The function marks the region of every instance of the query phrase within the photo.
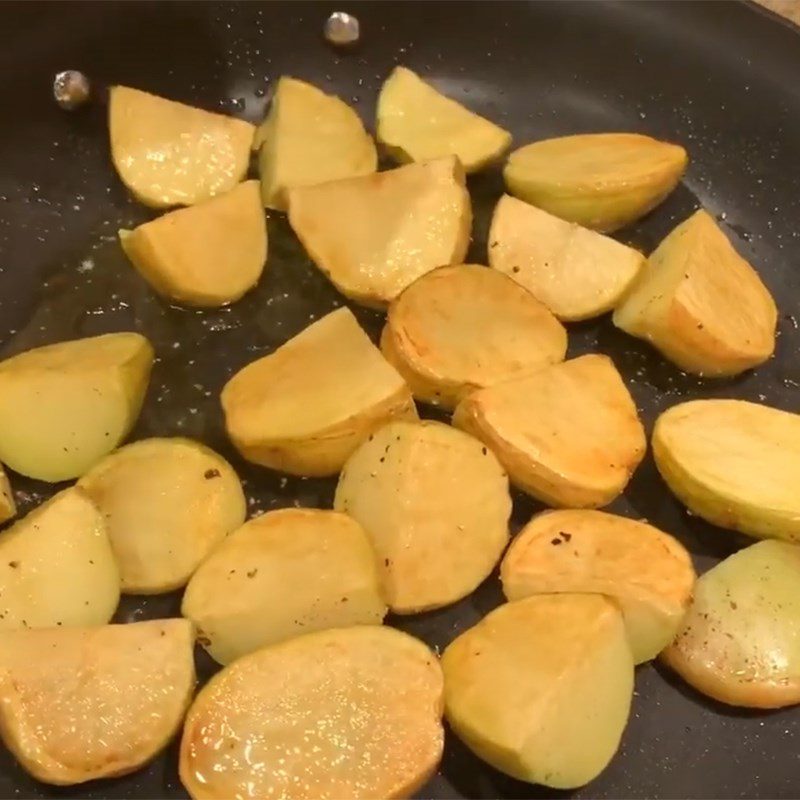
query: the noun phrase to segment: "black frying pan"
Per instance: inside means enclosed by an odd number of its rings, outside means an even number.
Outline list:
[[[684,398],[733,395],[799,411],[800,263],[800,37],[797,30],[752,6],[723,3],[350,3],[344,7],[362,20],[363,41],[358,51],[342,55],[324,45],[320,30],[333,4],[261,3],[230,5],[178,3],[2,3],[0,7],[0,333],[3,356],[40,344],[115,330],[140,330],[152,340],[159,358],[136,437],[181,434],[199,438],[228,456],[244,478],[253,511],[291,505],[330,506],[333,480],[282,479],[237,458],[223,434],[218,396],[222,383],[237,369],[292,336],[340,300],[328,282],[310,263],[280,214],[270,216],[270,262],[259,287],[230,309],[200,312],[170,308],[154,295],[126,262],[116,241],[116,229],[141,223],[151,213],[130,200],[111,168],[102,102],[73,113],[57,109],[50,94],[54,72],[80,68],[97,82],[124,83],[212,109],[222,107],[258,121],[271,83],[284,72],[310,80],[350,100],[371,122],[378,86],[396,62],[406,63],[455,97],[512,130],[517,144],[555,134],[630,129],[681,141],[693,158],[685,181],[664,205],[620,237],[647,250],[700,203],[722,219],[738,248],[752,260],[779,302],[781,317],[777,357],[754,373],[730,381],[704,382],[682,375],[641,343],[616,331],[607,319],[570,326],[570,355],[598,349],[611,355],[629,383],[648,426],[659,411]],[[800,795],[800,712],[749,713],[719,706],[697,695],[656,665],[639,667],[633,712],[620,752],[606,772],[576,797],[794,797]],[[743,543],[736,536],[689,517],[664,487],[648,459],[612,510],[644,518],[682,538],[702,571]],[[6,753],[0,754],[0,797],[185,798],[177,777],[175,744],[161,758],[134,775],[66,790],[44,787],[27,776]],[[516,782],[490,769],[449,736],[442,768],[420,797],[543,797],[563,794]],[[501,601],[498,582],[492,577],[468,600],[438,612],[390,621],[440,648]],[[477,220],[469,259],[483,263],[489,213],[502,188],[498,172],[470,179]],[[178,614],[179,596],[125,597],[116,618],[125,621]],[[53,493],[53,487],[15,477],[22,513]],[[531,500],[516,496],[514,522],[518,527],[537,509]],[[381,316],[356,307],[360,321],[377,337]],[[198,650],[198,668],[204,680],[215,668]]]

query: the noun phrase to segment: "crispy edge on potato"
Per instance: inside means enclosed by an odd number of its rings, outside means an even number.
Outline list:
[[[3,523],[16,516],[17,509],[11,484],[2,464],[0,464],[0,524]]]

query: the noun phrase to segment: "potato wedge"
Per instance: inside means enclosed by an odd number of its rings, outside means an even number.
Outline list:
[[[98,627],[5,631],[0,632],[0,733],[6,745],[24,768],[38,780],[55,785],[70,785],[126,774],[140,768],[162,750],[178,729],[194,689],[193,630],[186,620],[170,619]]]
[[[622,492],[646,452],[646,439],[635,405],[612,361],[604,355],[592,354],[541,369],[532,375],[479,390],[467,396],[457,407],[453,417],[453,424],[477,437],[493,449],[515,484],[542,502],[559,507],[598,507],[608,504]]]
[[[280,797],[286,800],[366,800],[410,797],[435,771],[443,750],[442,708],[443,680],[437,657],[422,642],[389,627],[360,626],[313,633],[263,649],[241,658],[215,676],[198,695],[187,716],[180,752],[180,778],[193,800],[216,800],[235,797]]]
[[[455,156],[419,164],[412,164],[376,174],[289,190],[289,222],[314,263],[344,295],[364,305],[383,308],[417,278],[437,267],[462,262],[468,248],[472,218],[470,199],[466,188],[463,169]]]
[[[640,218],[661,203],[677,184],[686,168],[688,157],[684,148],[639,134],[627,133],[602,133],[567,136],[535,142],[513,151],[504,170],[505,183],[510,193],[560,218],[603,232],[612,232]]]
[[[273,511],[252,519],[231,535],[200,567],[188,584],[182,603],[182,613],[196,624],[199,641],[217,662],[224,664],[262,647],[313,631],[381,623],[387,610],[381,594],[376,557],[366,533],[355,520],[334,511],[289,508]]]
[[[272,353],[246,366],[230,379],[223,389],[221,398],[228,434],[243,457],[255,463],[294,474],[313,476],[337,474],[351,453],[375,430],[393,418],[416,419],[416,411],[410,391],[399,374],[381,355],[347,308],[340,308],[314,323]]]
[[[741,400],[709,399],[681,403],[667,410],[657,419],[652,438],[653,453],[659,472],[671,490],[690,510],[713,524],[753,536],[800,541],[800,499],[797,488],[800,471],[800,415]]]
[[[394,158],[401,162],[420,162],[456,154],[467,173],[475,172],[500,158],[511,144],[511,134],[441,93],[408,68],[397,65],[381,88],[377,108],[376,136]]]
[[[235,302],[258,282],[267,258],[267,230],[257,181],[246,181],[227,192],[189,208],[176,210],[144,224],[131,231],[119,231],[122,248],[137,270],[159,294],[177,303],[198,307],[215,307]]]
[[[394,613],[407,614],[446,606],[468,595],[491,573],[508,541],[511,506],[507,477],[494,455],[477,440],[442,423],[396,421],[379,430],[350,457],[340,476],[334,500],[334,509],[349,514],[365,528],[377,555],[385,598]]]
[[[65,626],[87,626],[107,623],[115,612],[120,596],[119,571],[112,552],[102,515],[81,489],[71,488],[62,491],[0,534],[0,630]]]
[[[512,543],[502,562],[500,571],[504,594],[511,601],[537,594],[570,592],[603,594],[616,601],[622,612],[634,661],[638,664],[653,658],[673,640],[689,605],[696,576],[689,553],[676,539],[645,523],[594,510],[559,510],[536,515],[521,531]]]
[[[445,651],[441,660],[445,678],[445,707],[448,724],[473,752],[496,768],[517,779],[560,789],[579,787],[594,779],[607,765],[617,749],[628,718],[633,690],[633,664],[621,615],[612,602],[598,595],[561,594],[536,596],[498,607],[480,622],[454,640]]]
[[[148,383],[154,355],[149,341],[137,333],[116,333],[43,346],[24,352],[0,362],[0,461],[18,473],[41,480],[55,482],[78,477],[119,444],[129,433],[139,415]]]
[[[278,81],[267,118],[256,131],[254,145],[259,151],[259,166],[263,204],[270,209],[287,210],[287,189],[373,173],[377,170],[377,152],[372,138],[366,131],[357,113],[337,96],[327,94],[309,83],[285,76]]]
[[[246,502],[239,478],[226,460],[202,444],[184,438],[152,438],[129,444],[106,457],[85,474],[78,483],[100,510],[106,523],[111,546],[120,569],[121,589],[125,593],[150,594],[171,591],[184,585],[198,566],[227,535],[243,524],[246,516]]]
[[[691,685],[708,696],[731,705],[759,708],[776,708],[800,703],[800,597],[797,590],[800,579],[800,546],[773,540],[760,542],[733,554],[700,577],[696,583],[693,602],[675,641],[662,655],[664,661]]]
[[[684,371],[712,377],[733,375],[762,363],[771,357],[774,350],[777,313],[775,302],[755,271],[736,251],[710,215],[701,209],[673,230],[652,254],[643,275],[613,315],[614,325],[630,334],[648,341]]]
[[[599,233],[561,219],[509,195],[503,195],[495,208],[489,234],[488,258],[490,266],[509,276],[527,289],[563,321],[577,321],[597,316],[613,309],[633,284],[645,264],[645,258],[641,253]]]
[[[417,280],[392,302],[381,340],[381,351],[407,381],[416,399],[452,408],[471,390],[507,380],[541,366],[562,361],[567,349],[566,331],[545,307],[526,290],[493,270],[474,265],[459,265],[435,270]]]
[[[142,204],[156,208],[194,204],[230,190],[243,179],[247,171],[255,128],[251,123],[186,105],[125,86],[111,86],[109,94],[109,129],[112,160],[121,180]]]
[[[10,482],[3,467],[0,463],[0,524],[16,516],[17,510],[13,493]]]

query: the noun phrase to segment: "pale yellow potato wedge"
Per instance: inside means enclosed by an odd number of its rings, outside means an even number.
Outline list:
[[[597,232],[559,218],[509,195],[503,195],[495,208],[489,234],[488,258],[490,266],[512,278],[527,289],[563,321],[577,321],[597,316],[613,309],[633,284],[645,264],[645,258],[641,253]]]
[[[16,516],[17,510],[12,488],[7,475],[1,463],[0,466],[0,524]]]
[[[442,727],[443,679],[438,660],[425,644],[390,627],[360,626],[313,633],[260,650],[234,662],[213,678],[198,695],[187,716],[180,751],[180,778],[193,800],[224,800],[235,797],[280,797],[286,800],[367,800],[409,797],[433,775],[442,754],[444,736]]]
[[[630,334],[648,341],[684,371],[712,377],[733,375],[769,360],[774,350],[777,311],[774,300],[754,269],[736,251],[710,215],[701,209],[673,230],[651,255],[646,268],[630,293],[614,312],[613,320],[615,325]]]
[[[688,157],[684,148],[635,133],[602,133],[567,136],[534,142],[512,152],[504,171],[505,184],[511,194],[556,216],[602,232],[610,232],[629,224],[652,210],[672,192],[686,168]]]
[[[590,782],[607,766],[617,749],[628,718],[633,690],[633,664],[621,615],[612,602],[598,595],[562,594],[536,596],[501,606],[449,644],[441,659],[445,678],[445,706],[447,719],[453,730],[475,754],[499,770],[517,779],[560,789],[574,788]]]
[[[354,519],[333,511],[291,508],[272,511],[252,519],[228,537],[200,567],[188,584],[182,603],[182,613],[196,624],[199,641],[216,661],[225,664],[262,647],[317,630],[381,623],[386,612],[379,581],[376,556],[365,532]]]
[[[287,210],[287,189],[373,173],[377,170],[377,153],[372,137],[366,132],[357,112],[336,96],[327,94],[309,83],[285,76],[279,79],[267,118],[256,131],[254,145],[259,151],[259,166],[263,204],[270,209]]]
[[[376,129],[377,138],[394,158],[401,162],[419,162],[456,154],[467,173],[475,172],[500,158],[511,144],[511,134],[441,93],[408,68],[397,65],[383,85],[378,99]]]
[[[69,785],[126,774],[138,769],[159,754],[178,729],[194,689],[193,629],[187,620],[171,619],[95,627],[0,631],[0,733],[5,744],[23,766],[35,779],[55,785]]]
[[[673,493],[695,514],[720,527],[736,530],[754,537],[777,538],[800,542],[800,499],[797,488],[800,477],[800,415],[741,400],[726,399],[693,400],[673,406],[657,419],[652,438],[653,453],[659,472]]]
[[[732,705],[759,708],[776,708],[800,703],[800,549],[797,545],[773,540],[760,542],[733,554],[700,577],[695,586],[694,599],[675,642],[662,655],[663,660],[697,690],[719,701]]]
[[[129,231],[119,231],[122,248],[137,270],[159,294],[179,304],[198,307],[216,307],[234,302],[257,284],[266,261],[268,245],[267,230],[257,181],[246,181],[227,192],[188,208],[173,211]]]
[[[416,411],[410,390],[399,374],[382,356],[347,308],[340,308],[315,322],[269,355],[247,365],[230,379],[223,389],[221,398],[228,434],[243,457],[255,463],[294,474],[315,476],[334,475],[361,442],[392,418],[416,419]]]
[[[493,453],[475,439],[442,423],[431,421],[413,422],[397,421],[379,430],[352,455],[341,472],[333,507],[357,520],[365,529],[377,554],[384,595],[391,610],[402,615],[446,606],[468,595],[491,573],[508,541],[511,506],[507,477]]]
[[[125,593],[150,594],[171,591],[185,585],[198,566],[227,535],[243,524],[246,516],[246,502],[239,478],[226,460],[202,444],[184,438],[152,438],[126,445],[103,459],[81,478],[78,484],[99,508],[105,520],[111,545],[120,570],[121,588]]]
[[[109,130],[112,160],[121,180],[141,203],[156,208],[194,204],[230,190],[243,179],[247,171],[255,128],[251,123],[231,117],[203,110],[125,86],[111,86],[109,94]]]
[[[435,268],[462,262],[468,248],[472,221],[472,212],[463,169],[453,156],[428,162],[410,165],[375,174],[289,190],[289,221],[313,262],[345,296],[365,305],[383,308],[416,279]]]
[[[560,510],[538,514],[527,524],[513,541],[502,562],[500,572],[504,593],[509,600],[518,600],[532,595],[564,592],[602,594],[616,601],[622,612],[634,661],[638,664],[653,658],[673,640],[689,605],[696,576],[689,553],[676,539],[646,523],[594,510]]]
[[[128,435],[139,415],[148,383],[154,355],[152,347],[146,338],[136,333],[115,333],[43,346],[24,352],[0,362],[0,461],[18,473],[41,480],[55,482],[78,477],[114,448]]]
[[[550,312],[525,289],[491,269],[475,265],[459,265],[435,270],[417,280],[391,303],[381,341],[381,351],[407,381],[416,399],[452,409],[470,391],[524,374],[541,366],[562,361],[568,348],[566,331]]]
[[[529,376],[482,389],[467,396],[457,407],[453,417],[453,424],[479,438],[493,450],[515,484],[542,502],[559,507],[599,507],[608,504],[622,492],[646,452],[646,439],[635,404],[612,361],[604,355],[592,354],[543,368]]]
[[[112,552],[102,515],[82,490],[70,487],[62,491],[0,534],[0,630],[65,626],[83,626],[105,624],[112,618],[119,600],[120,588],[119,571]]]

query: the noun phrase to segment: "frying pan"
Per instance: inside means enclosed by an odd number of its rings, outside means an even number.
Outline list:
[[[710,382],[687,377],[604,319],[570,326],[570,356],[598,349],[612,356],[629,384],[648,428],[660,411],[685,398],[737,396],[798,412],[800,287],[800,41],[797,30],[751,5],[719,3],[349,3],[361,22],[362,42],[353,53],[334,52],[321,41],[322,23],[335,7],[327,3],[4,3],[0,7],[0,356],[58,340],[118,330],[140,330],[152,340],[158,357],[147,402],[133,438],[182,434],[200,439],[229,457],[244,480],[252,512],[291,505],[330,507],[334,481],[286,478],[245,463],[231,449],[222,429],[218,392],[232,372],[286,340],[343,300],[309,261],[281,215],[270,215],[270,262],[259,287],[231,308],[201,312],[171,307],[156,297],[125,261],[115,231],[141,223],[152,214],[131,200],[110,167],[103,100],[73,113],[56,108],[50,93],[53,74],[67,68],[83,70],[96,84],[123,83],[211,109],[227,110],[257,122],[264,112],[271,84],[283,73],[305,78],[347,99],[371,122],[379,84],[395,63],[406,63],[454,97],[513,131],[516,143],[574,132],[633,130],[685,143],[693,160],[683,184],[659,209],[620,237],[648,252],[668,230],[701,204],[718,217],[742,253],[756,265],[782,309],[776,358],[756,371],[732,380]],[[602,776],[575,797],[794,797],[800,795],[800,711],[753,713],[715,705],[652,664],[638,667],[633,712],[619,754]],[[745,541],[688,516],[663,485],[648,459],[612,511],[646,519],[684,541],[702,572]],[[65,790],[46,787],[29,778],[7,753],[0,754],[0,797],[170,798],[187,796],[177,780],[175,743],[160,759],[133,775]],[[419,796],[443,798],[550,797],[568,794],[516,782],[483,765],[449,733],[442,768]],[[440,611],[389,621],[441,648],[502,600],[495,576],[468,599]],[[498,170],[470,178],[476,218],[470,261],[483,263],[490,210],[503,188]],[[124,598],[116,620],[128,621],[177,615],[179,595]],[[15,477],[22,513],[52,494],[55,487]],[[518,494],[513,518],[516,529],[539,507]],[[355,307],[364,328],[377,338],[381,315]],[[216,667],[198,650],[198,672],[204,681]]]

